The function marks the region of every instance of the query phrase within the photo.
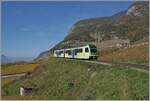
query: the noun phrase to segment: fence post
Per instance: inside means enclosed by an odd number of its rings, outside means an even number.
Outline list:
[[[24,94],[24,87],[20,87],[20,95],[23,96]]]

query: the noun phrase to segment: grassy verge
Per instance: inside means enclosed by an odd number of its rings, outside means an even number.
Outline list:
[[[2,98],[5,99],[45,99],[43,100],[52,99],[50,100],[59,99],[66,99],[64,100],[71,99],[89,99],[93,100],[97,99],[98,100],[105,99],[109,100],[114,99],[112,100],[122,99],[127,100],[132,99],[143,99],[148,100],[149,96],[149,78],[148,73],[141,72],[134,70],[130,70],[130,69],[117,66],[109,66],[99,65],[81,62],[73,61],[69,61],[61,59],[57,59],[53,58],[46,62],[39,68],[30,76],[21,79],[8,85],[2,87]],[[31,93],[21,97],[19,94],[19,88],[22,84],[23,85],[27,87],[30,87],[39,88]]]

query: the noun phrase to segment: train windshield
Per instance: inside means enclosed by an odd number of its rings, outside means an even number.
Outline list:
[[[96,50],[98,49],[94,48],[89,49],[91,50],[91,53],[96,53],[98,51]]]
[[[91,53],[97,53],[97,50],[95,45],[89,45]]]

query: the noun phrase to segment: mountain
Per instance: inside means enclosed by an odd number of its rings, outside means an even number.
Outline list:
[[[149,2],[147,1],[137,1],[132,4],[131,4],[127,10],[120,12],[109,17],[100,17],[87,19],[81,20],[77,22],[73,25],[69,31],[68,35],[64,38],[64,40],[51,49],[51,51],[55,49],[63,48],[65,47],[66,48],[72,46],[88,43],[93,43],[98,39],[101,41],[111,40],[115,38],[118,38],[124,40],[130,40],[131,44],[133,44],[137,42],[138,41],[147,39],[148,41],[149,31]],[[48,51],[43,53],[37,58],[41,58],[44,56],[48,57],[49,54]]]
[[[8,57],[2,54],[1,57],[1,63],[10,63],[12,60]]]
[[[40,54],[35,60],[37,60],[48,59],[50,56],[51,55],[49,50],[46,51],[41,53]]]
[[[24,61],[30,61],[34,58],[32,57],[10,57],[10,58],[13,62]]]
[[[149,14],[148,12],[149,8],[148,2],[136,2],[132,4],[126,11],[120,12],[110,17],[101,17],[89,19],[87,19],[79,21],[73,25],[73,26],[70,30],[68,35],[65,38],[63,42],[76,41],[87,41],[87,42],[91,41],[95,41],[95,33],[97,33],[100,35],[97,37],[101,37],[103,41],[104,40],[108,40],[113,38],[112,37],[116,36],[122,39],[130,39],[131,42],[134,42],[148,36],[148,24]]]
[[[10,57],[2,54],[1,57],[1,63],[3,64],[15,62],[24,61],[29,61],[33,59],[33,57]]]

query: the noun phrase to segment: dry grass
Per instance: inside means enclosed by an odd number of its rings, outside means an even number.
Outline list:
[[[3,86],[8,84],[15,80],[17,78],[15,77],[11,77],[9,78],[3,79],[2,78],[1,83],[2,88]]]
[[[124,49],[121,49],[117,51],[111,53],[105,54],[99,57],[101,58],[98,59],[102,60],[113,61],[113,60],[122,61],[148,61],[149,57],[149,44],[145,44],[143,45],[137,46]]]
[[[13,74],[27,72],[31,72],[36,69],[36,67],[40,64],[38,63],[11,63],[13,64],[8,64],[2,65],[2,66],[1,70],[2,74]],[[2,88],[3,86],[8,84],[14,81],[14,80],[18,78],[19,77],[9,77],[11,78],[6,78],[1,80],[1,84]]]
[[[29,72],[34,70],[39,64],[37,63],[28,63],[24,64],[17,64],[7,65],[3,65],[2,67],[2,71],[1,69],[2,74],[12,74],[25,72]]]

